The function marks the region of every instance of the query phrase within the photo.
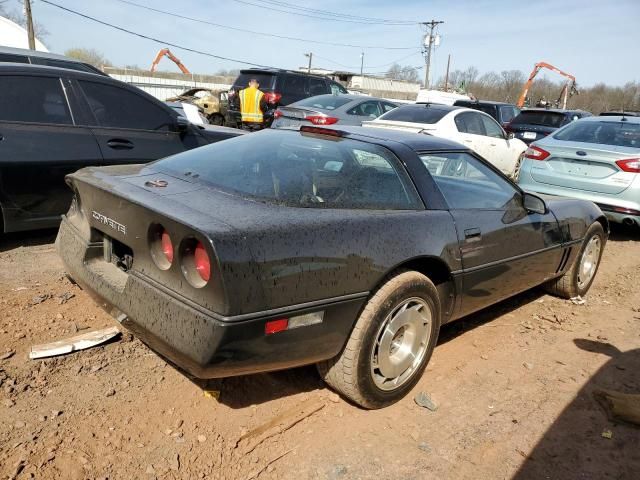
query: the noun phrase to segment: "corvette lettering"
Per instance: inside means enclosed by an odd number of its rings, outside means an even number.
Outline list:
[[[105,225],[106,225],[120,233],[126,236],[126,226],[117,222],[114,220],[94,210],[92,213],[92,217],[97,221]]]

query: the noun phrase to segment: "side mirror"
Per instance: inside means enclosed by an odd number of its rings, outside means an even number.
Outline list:
[[[543,199],[535,195],[525,192],[524,191],[523,198],[523,207],[530,213],[535,213],[543,215],[549,212],[546,204]]]
[[[506,136],[507,140],[510,140],[515,138],[515,134],[513,132],[510,132],[506,133]]]
[[[182,116],[182,115],[178,115],[176,119],[176,127],[177,131],[182,133],[187,131],[187,130],[191,124],[188,119]]]

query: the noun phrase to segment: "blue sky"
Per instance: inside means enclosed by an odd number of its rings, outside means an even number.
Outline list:
[[[576,76],[579,85],[589,86],[599,82],[620,85],[628,81],[640,81],[640,66],[638,51],[640,43],[640,0],[528,0],[443,0],[423,1],[403,0],[339,1],[286,0],[296,5],[354,15],[392,19],[427,21],[433,18],[446,22],[438,28],[442,40],[434,55],[433,78],[444,75],[448,53],[452,55],[452,68],[461,69],[474,65],[480,72],[518,69],[528,73],[535,62],[544,60]],[[314,67],[359,71],[361,49],[297,42],[235,32],[147,11],[113,0],[50,0],[64,6],[131,30],[191,48],[264,65],[292,68],[306,65],[305,52],[314,52]],[[401,26],[367,25],[313,19],[250,6],[237,0],[131,0],[137,3],[218,23],[257,31],[321,41],[376,46],[412,47],[416,50],[364,49],[365,72],[382,72],[395,60],[404,65],[420,66],[424,63],[419,50],[423,32],[418,25]],[[132,36],[69,14],[38,0],[33,1],[34,16],[50,32],[45,42],[50,50],[61,53],[70,47],[89,47],[100,51],[116,65],[136,64],[147,69],[161,44]],[[195,73],[211,73],[222,68],[243,68],[242,64],[219,60],[171,47],[172,51]],[[160,68],[178,71],[174,64],[163,62]],[[18,7],[19,3],[15,0],[8,7]],[[546,74],[551,80],[556,78],[554,74]]]

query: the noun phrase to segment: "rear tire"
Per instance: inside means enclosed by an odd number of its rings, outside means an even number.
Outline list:
[[[354,403],[369,409],[382,408],[399,400],[413,388],[420,378],[433,352],[439,334],[441,309],[436,287],[426,276],[414,271],[401,271],[386,281],[370,298],[361,313],[343,351],[333,359],[317,364],[318,371],[327,384]]]
[[[216,114],[212,114],[209,116],[209,120],[210,124],[218,126],[224,126],[225,122],[224,116],[218,113],[214,113]]]
[[[551,281],[544,285],[545,290],[554,295],[564,298],[572,298],[585,295],[591,286],[598,270],[606,242],[606,236],[602,225],[598,222],[594,222],[588,229],[581,247],[571,267],[561,276]]]

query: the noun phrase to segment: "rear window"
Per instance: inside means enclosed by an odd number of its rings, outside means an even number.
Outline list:
[[[587,121],[578,121],[570,124],[552,136],[557,140],[598,144],[635,148],[640,148],[640,124],[627,122]]]
[[[425,105],[409,105],[399,107],[379,117],[380,120],[387,120],[408,122],[428,124],[435,124],[451,111],[437,108],[432,108]]]
[[[512,125],[519,124],[523,124],[543,126],[557,128],[561,126],[566,117],[564,114],[556,112],[538,111],[524,111],[514,118],[511,123]]]
[[[322,95],[318,96],[312,97],[296,102],[294,106],[309,107],[317,108],[327,110],[334,110],[350,102],[351,99],[342,97],[335,95]]]
[[[244,88],[248,87],[249,81],[252,79],[256,79],[259,84],[261,89],[270,89],[274,88],[274,85],[276,76],[274,73],[258,72],[241,72],[237,79],[235,80],[234,85],[235,87]]]
[[[227,191],[267,202],[296,207],[372,209],[420,209],[421,204],[409,178],[396,157],[388,150],[380,146],[354,140],[319,136],[295,131],[267,130],[262,132],[227,140],[161,160],[154,164],[156,168],[182,176],[186,175]]]

